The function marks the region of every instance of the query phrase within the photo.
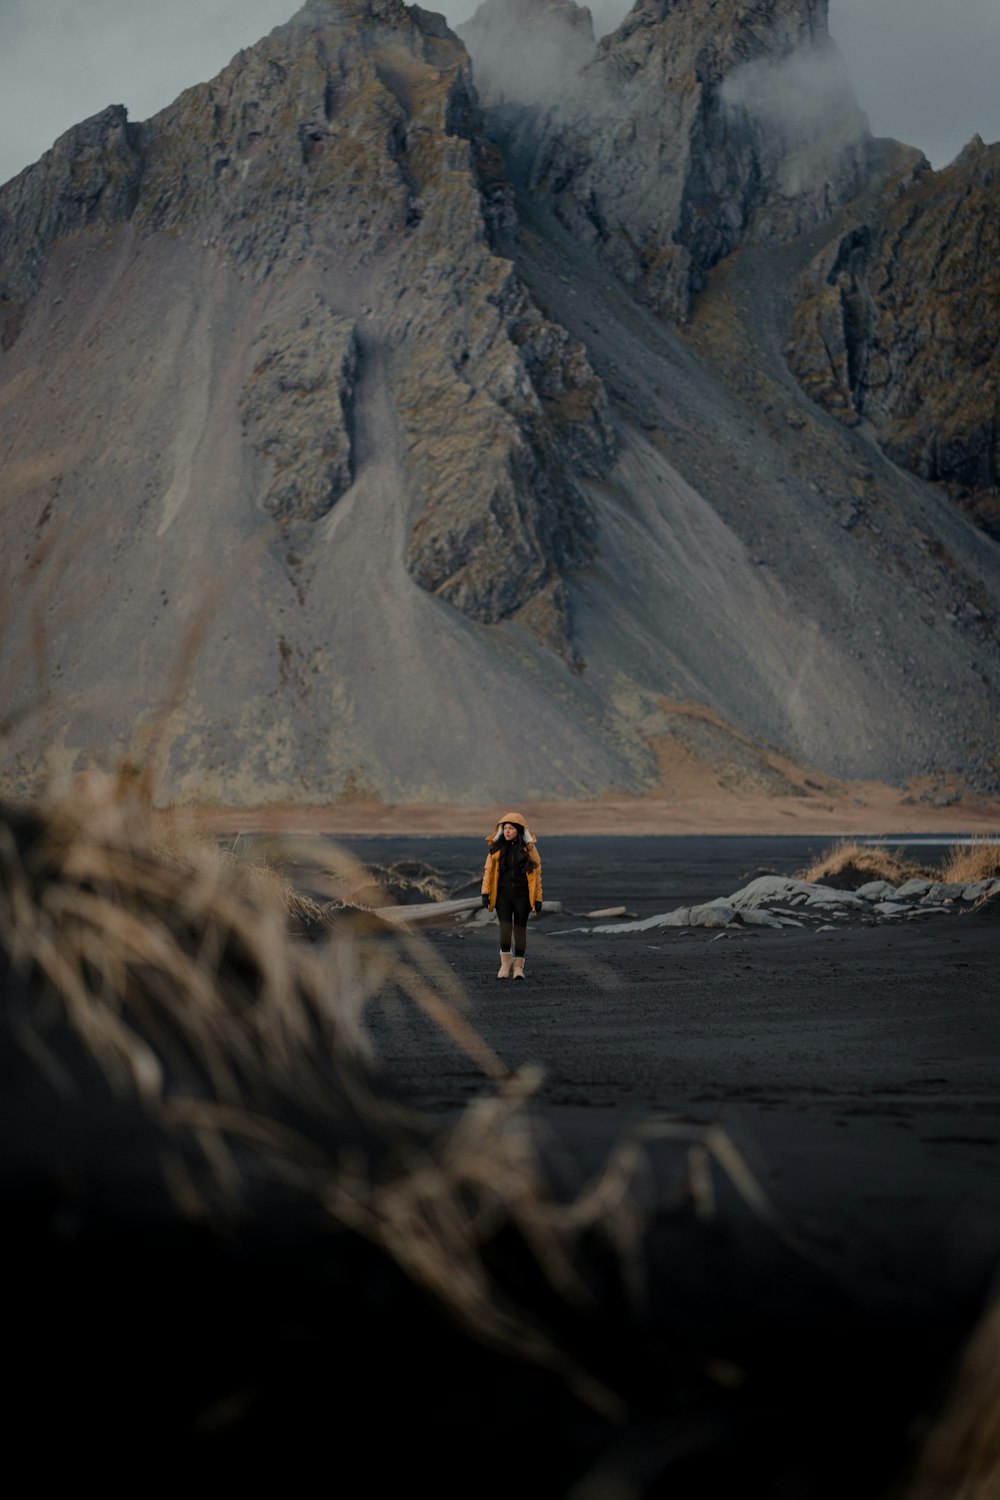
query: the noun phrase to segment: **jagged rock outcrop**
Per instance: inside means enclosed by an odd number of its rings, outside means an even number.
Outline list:
[[[443,354],[436,340],[411,346],[397,365],[398,406],[423,504],[408,543],[408,565],[418,583],[483,623],[493,623],[534,605],[529,626],[538,637],[562,652],[570,651],[562,573],[581,565],[591,556],[596,523],[578,485],[578,477],[595,477],[606,469],[615,445],[603,391],[581,351],[561,328],[542,317],[513,276],[495,286],[485,318],[502,320],[511,343],[480,355],[480,373],[488,372],[485,392],[465,376],[470,343],[478,333],[475,324]]]
[[[867,422],[886,454],[925,479],[950,484],[973,515],[1000,540],[1000,387],[1000,146],[987,147],[977,138],[947,169],[934,173],[915,152],[871,217],[853,225],[816,258],[800,281],[787,360],[809,396],[850,425]]]
[[[240,412],[256,453],[270,465],[272,477],[263,499],[264,508],[278,521],[319,521],[353,482],[355,469],[352,447],[352,424],[358,363],[358,351],[354,321],[332,314],[318,298],[315,306],[300,317],[292,329],[265,328],[257,337],[258,361],[245,383]]]
[[[271,465],[247,464],[246,473],[258,481],[252,500],[286,526],[320,519],[353,480],[348,411],[359,368],[375,343],[384,356],[403,448],[404,483],[412,506],[406,557],[415,581],[478,621],[493,623],[528,608],[527,627],[563,654],[573,654],[562,573],[588,559],[595,527],[577,480],[605,469],[615,448],[604,393],[580,346],[538,311],[491,244],[491,229],[510,213],[502,171],[480,134],[467,54],[440,17],[394,0],[312,0],[289,22],[143,126],[127,126],[123,110],[108,111],[71,134],[0,197],[0,221],[8,225],[6,247],[16,268],[8,299],[30,296],[48,249],[83,223],[125,221],[142,236],[197,233],[205,249],[222,251],[259,286],[272,276],[288,280],[305,260],[336,257],[340,298],[317,323],[312,292],[290,311],[289,330],[272,333],[272,347],[253,349],[240,406],[248,441]],[[360,343],[345,331],[361,300],[371,325]],[[11,307],[11,337],[21,314]]]
[[[871,882],[855,892],[833,888],[825,884],[763,875],[732,895],[696,906],[679,908],[639,920],[578,930],[613,935],[692,927],[711,929],[746,926],[801,929],[811,922],[819,924],[818,932],[835,930],[828,924],[830,917],[860,919],[866,926],[903,919],[923,921],[932,916],[958,913],[980,904],[1000,900],[1000,879],[987,879],[976,882],[948,885],[915,879],[896,889],[884,881]]]
[[[94,224],[112,225],[129,219],[137,205],[143,166],[139,128],[129,124],[124,106],[114,105],[63,134],[37,164],[20,173],[0,192],[0,308],[6,332],[10,313],[38,290],[48,249],[57,240]]]
[[[866,176],[868,131],[827,28],[825,0],[722,0],[707,11],[701,0],[640,0],[615,33],[603,38],[579,85],[555,111],[528,154],[518,140],[518,154],[530,156],[530,188],[644,300],[665,316],[682,320],[707,271],[746,239],[783,240],[816,226],[858,191]]]

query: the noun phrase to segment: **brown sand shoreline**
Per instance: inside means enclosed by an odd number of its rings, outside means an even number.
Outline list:
[[[680,799],[625,798],[579,802],[521,801],[516,805],[539,836],[706,835],[761,835],[802,834],[837,837],[952,834],[973,838],[1000,837],[1000,799],[962,797],[942,807],[920,799],[920,794],[864,782],[851,789],[850,795],[781,797],[741,796],[726,792]],[[321,805],[279,803],[254,807],[179,805],[160,810],[162,816],[188,823],[199,833],[282,833],[337,836],[484,836],[501,809],[498,803],[469,806],[430,804],[389,804],[359,801]]]

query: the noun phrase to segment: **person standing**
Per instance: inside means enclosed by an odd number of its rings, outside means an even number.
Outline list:
[[[524,979],[527,919],[531,909],[537,914],[542,910],[541,862],[536,843],[522,815],[516,812],[507,812],[501,818],[492,834],[485,836],[490,849],[485,862],[482,886],[482,907],[496,911],[500,927],[500,967],[496,979]]]

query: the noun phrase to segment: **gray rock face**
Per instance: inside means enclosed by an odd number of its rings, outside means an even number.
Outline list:
[[[475,311],[503,327],[506,346],[483,360],[477,373],[468,368],[469,343],[481,330],[471,327],[443,354],[436,340],[408,346],[406,356],[394,361],[398,408],[409,449],[420,512],[408,539],[407,565],[417,583],[486,625],[531,611],[533,633],[563,655],[570,652],[563,575],[591,557],[596,523],[577,480],[604,472],[615,446],[604,392],[579,346],[559,327],[542,317],[513,276],[506,276]]]
[[[683,319],[708,270],[746,240],[780,241],[812,228],[858,191],[867,173],[867,124],[850,91],[839,55],[827,32],[825,0],[727,0],[707,14],[699,0],[644,0],[599,44],[596,59],[540,132],[530,170],[531,189],[643,299],[667,317]]]
[[[932,882],[918,878],[914,878],[905,882],[896,889],[895,897],[901,900],[908,898],[913,899],[923,899],[931,889]]]
[[[845,909],[860,911],[865,909],[866,903],[850,892],[829,889],[821,886],[813,895],[809,896],[804,904],[808,907],[817,907],[827,910]]]
[[[895,887],[885,880],[875,880],[857,888],[856,895],[870,902],[891,898],[895,893]]]
[[[38,291],[47,253],[54,242],[90,225],[115,225],[129,219],[138,201],[143,165],[138,128],[129,124],[124,106],[114,105],[67,131],[39,161],[5,185],[0,196],[0,300],[18,305]]]
[[[441,34],[440,19],[409,10],[398,0],[317,0],[230,63],[212,82],[187,90],[173,104],[140,127],[145,172],[133,222],[142,230],[169,231],[196,224],[261,283],[279,265],[286,268],[327,240],[347,263],[369,264],[419,220],[419,185],[409,167],[414,134],[425,125],[461,133],[465,150],[459,149],[455,165],[468,167],[469,83],[467,62],[450,33]],[[427,121],[415,120],[410,87],[432,67],[440,74]]]
[[[322,518],[354,481],[351,425],[358,361],[354,321],[333,315],[320,301],[289,330],[265,328],[255,342],[256,365],[245,384],[240,413],[256,454],[267,462],[273,476],[263,494],[264,508],[277,520],[314,522]]]
[[[948,483],[979,524],[1000,538],[997,477],[1000,472],[1000,394],[995,377],[1000,276],[1000,145],[986,146],[977,138],[949,168],[934,174],[918,152],[901,152],[887,191],[864,221],[856,223],[817,257],[800,282],[788,363],[809,394],[848,425],[870,423],[882,447],[893,459],[928,480]]]
[[[962,898],[966,883],[933,883],[922,899],[926,902],[951,902]]]
[[[828,897],[832,900],[851,893],[835,891],[831,888],[777,876],[761,876],[736,892],[729,899],[733,905],[742,910],[749,910],[781,902],[795,905],[805,903],[816,897]]]

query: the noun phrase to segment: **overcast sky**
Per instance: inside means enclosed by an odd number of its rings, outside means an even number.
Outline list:
[[[167,104],[184,88],[212,77],[240,47],[248,46],[295,11],[299,0],[47,0],[0,0],[0,183],[37,159],[65,129],[112,103],[125,103],[133,120],[143,120]],[[891,135],[921,148],[936,167],[944,166],[977,131],[986,141],[1000,140],[1000,0],[829,0],[831,30],[845,55],[858,98],[876,135]],[[596,0],[592,8],[599,28],[613,23],[627,9],[627,0]],[[473,11],[477,0],[451,0],[440,6],[454,25]]]

